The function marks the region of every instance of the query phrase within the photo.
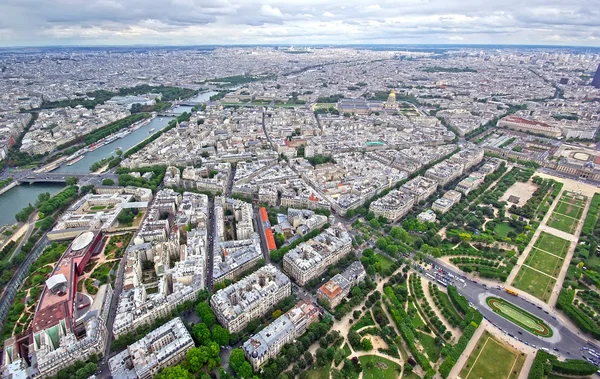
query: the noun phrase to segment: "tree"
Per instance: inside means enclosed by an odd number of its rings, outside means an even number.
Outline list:
[[[285,241],[285,237],[284,235],[280,233],[276,233],[274,236],[276,247],[279,248],[283,245]]]
[[[212,327],[215,323],[216,322],[216,318],[210,307],[208,303],[204,302],[198,304],[196,311],[198,315],[201,319],[208,327]]]
[[[378,220],[374,218],[370,220],[369,223],[371,227],[371,228],[375,229],[379,229],[381,226]]]
[[[66,180],[66,184],[67,186],[71,186],[77,184],[78,180],[78,178],[76,177],[67,177]]]
[[[165,368],[160,374],[155,377],[158,379],[187,379],[192,377],[188,371],[180,365],[175,365],[177,366],[169,367]]]
[[[238,371],[238,370],[243,364],[246,361],[243,350],[241,348],[237,348],[232,350],[229,359],[229,363],[232,369],[236,372]]]
[[[186,358],[189,365],[189,369],[194,373],[199,372],[209,358],[207,350],[202,347],[198,348],[193,348],[189,350],[186,354]]]
[[[193,330],[194,334],[201,345],[207,345],[210,341],[211,336],[211,332],[210,331],[205,323],[202,322],[195,325],[194,324]]]
[[[366,351],[369,351],[373,349],[373,346],[371,341],[367,338],[363,338],[361,341],[361,348]]]
[[[214,325],[212,331],[212,340],[218,344],[218,345],[223,346],[228,345],[230,340],[230,334],[228,330],[224,328],[219,325]]]
[[[327,358],[327,353],[325,349],[319,347],[316,351],[316,362],[317,366],[322,367],[323,367],[327,366],[329,362]]]
[[[102,185],[108,186],[111,186],[115,184],[114,180],[109,178],[105,178],[104,180],[103,178]]]

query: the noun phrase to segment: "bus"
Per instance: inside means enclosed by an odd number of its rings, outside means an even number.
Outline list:
[[[507,288],[506,291],[507,293],[512,295],[514,296],[518,296],[518,292],[515,291]]]

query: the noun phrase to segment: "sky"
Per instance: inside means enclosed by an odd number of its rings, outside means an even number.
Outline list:
[[[227,0],[0,0],[0,46],[87,45],[129,45],[138,44],[161,45],[295,44],[498,44],[600,46],[600,0],[366,0],[295,0],[273,1]]]

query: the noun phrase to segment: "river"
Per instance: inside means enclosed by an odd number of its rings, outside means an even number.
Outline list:
[[[95,162],[115,154],[117,146],[121,148],[123,152],[139,143],[157,131],[167,126],[172,117],[156,117],[148,124],[120,139],[114,141],[92,152],[85,153],[85,157],[79,161],[70,166],[64,164],[52,172],[77,173],[85,173],[89,172],[89,167]],[[0,196],[0,225],[12,224],[16,222],[14,215],[29,203],[33,204],[40,193],[48,192],[55,195],[58,191],[65,186],[58,184],[37,184],[31,185],[24,184],[17,186]],[[186,100],[192,102],[207,102],[211,96],[217,93],[212,91],[199,94]],[[169,112],[180,114],[191,111],[192,107],[181,106],[177,106]],[[154,131],[150,132],[151,129],[155,129]]]

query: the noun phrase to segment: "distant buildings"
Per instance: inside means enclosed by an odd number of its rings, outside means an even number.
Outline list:
[[[516,116],[506,116],[497,123],[497,127],[506,127],[514,130],[535,133],[554,138],[561,137],[561,130],[557,127],[555,127],[543,122],[535,121]]]
[[[352,287],[356,285],[366,277],[366,273],[361,263],[357,261],[353,263],[341,273],[336,275],[318,289],[317,296],[319,299],[326,300],[329,304],[331,309],[335,308],[351,291]]]
[[[304,285],[312,279],[316,278],[325,272],[329,266],[335,263],[351,251],[351,238],[349,234],[342,225],[330,227],[313,239],[303,243],[291,250],[284,256],[283,263],[283,267],[284,271],[294,278],[299,285]]]
[[[279,302],[291,294],[291,283],[289,278],[272,265],[267,265],[225,288],[218,291],[211,297],[210,304],[221,325],[233,333],[239,332],[245,328],[249,322],[263,315]]]
[[[421,201],[421,200],[425,200],[435,192],[437,188],[438,184],[435,180],[421,176],[418,176],[401,186],[400,191],[414,196],[417,203]]]
[[[304,334],[311,324],[318,321],[319,317],[319,312],[317,307],[310,303],[301,301],[289,311],[275,320],[258,333],[252,336],[243,344],[243,348],[245,355],[256,371],[271,358],[276,358],[284,345],[292,342]]]
[[[394,189],[382,198],[378,199],[370,204],[369,210],[379,217],[380,216],[385,217],[390,222],[395,222],[406,215],[414,205],[415,199],[414,195]]]
[[[108,362],[110,371],[114,378],[127,379],[149,379],[155,377],[161,369],[175,365],[185,358],[187,351],[194,347],[194,341],[180,318],[176,318],[158,327],[140,340],[127,347],[127,349],[111,358]]]

